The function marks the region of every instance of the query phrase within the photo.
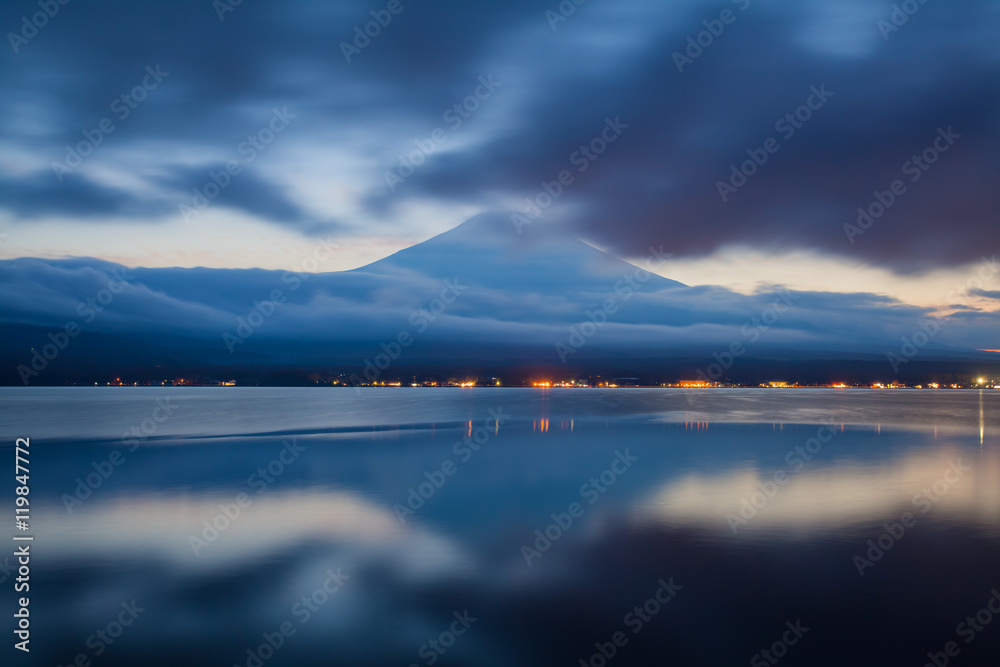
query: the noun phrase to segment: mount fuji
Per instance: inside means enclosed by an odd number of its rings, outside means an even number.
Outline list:
[[[543,294],[599,293],[608,291],[618,280],[643,270],[631,264],[591,246],[543,221],[516,227],[510,213],[494,212],[481,214],[444,233],[361,268],[354,272],[400,277],[416,277],[443,280],[460,276],[476,288]],[[649,276],[644,289],[653,291],[685,286],[681,283],[653,274]]]
[[[517,228],[508,212],[477,215],[447,232],[357,269],[326,274],[253,269],[129,268],[91,258],[52,260],[25,258],[0,261],[0,344],[9,363],[0,368],[0,383],[59,384],[126,375],[154,380],[184,372],[257,378],[275,369],[355,373],[386,349],[401,349],[388,373],[468,371],[494,373],[509,369],[552,368],[568,372],[598,368],[637,374],[681,358],[688,373],[742,349],[740,368],[750,368],[753,357],[774,366],[794,358],[865,359],[885,367],[885,354],[929,312],[876,294],[796,293],[771,286],[749,296],[713,286],[687,286],[610,255],[541,220]],[[941,326],[942,333],[922,351],[923,357],[969,355],[969,345],[949,344],[949,329]],[[669,271],[668,254],[656,248],[648,263],[658,271]]]

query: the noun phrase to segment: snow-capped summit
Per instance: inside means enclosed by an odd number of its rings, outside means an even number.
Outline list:
[[[510,212],[490,212],[476,215],[453,229],[356,270],[361,273],[419,276],[443,279],[460,275],[471,284],[491,289],[514,290],[537,293],[588,292],[608,292],[616,281],[636,273],[638,267],[593,247],[546,221],[540,220],[517,226]],[[651,274],[644,287],[650,291],[684,286],[678,282]]]

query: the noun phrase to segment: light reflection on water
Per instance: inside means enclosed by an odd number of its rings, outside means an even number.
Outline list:
[[[979,391],[979,433],[981,450],[984,443],[985,431],[985,417],[983,401],[983,391],[981,388]]]
[[[427,665],[420,646],[446,629],[454,612],[468,609],[478,620],[435,665],[577,665],[622,626],[624,613],[653,594],[661,577],[685,586],[660,616],[616,655],[612,664],[742,665],[780,635],[784,622],[802,617],[812,629],[786,660],[789,665],[914,665],[952,638],[956,622],[978,610],[1000,582],[1000,455],[997,437],[1000,395],[978,392],[567,390],[345,390],[177,389],[2,391],[4,431],[33,437],[33,612],[39,638],[37,664],[66,664],[81,652],[96,658],[86,639],[125,601],[137,599],[147,609],[95,665],[247,664],[247,650],[289,618],[298,630],[266,665]],[[861,577],[853,560],[907,511],[917,522]],[[145,419],[165,395],[178,407],[133,453],[123,446],[120,435]],[[350,578],[304,622],[291,610],[339,567]],[[115,448],[124,452],[124,462],[79,505],[65,499]],[[583,513],[527,566],[523,551],[576,501]],[[967,665],[999,646],[1000,625],[962,651]],[[204,530],[243,492],[250,500],[211,541]],[[271,470],[269,483],[258,483],[293,438],[302,453]],[[626,449],[637,462],[624,471],[602,477]],[[490,409],[510,416],[488,424]]]

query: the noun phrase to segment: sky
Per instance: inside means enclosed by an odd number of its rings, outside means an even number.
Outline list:
[[[35,1],[11,0],[0,7],[5,42],[0,53],[0,259],[88,257],[130,266],[287,269],[299,266],[322,238],[331,249],[316,271],[352,270],[449,230],[478,213],[499,210],[540,217],[603,250],[688,285],[710,285],[749,295],[775,284],[810,292],[868,293],[945,312],[997,310],[1000,280],[974,283],[977,273],[1000,245],[1000,87],[1000,2],[983,0],[887,3],[877,0],[770,2],[763,0],[644,2],[426,2],[406,0],[340,3],[120,2],[57,4],[46,17]],[[671,261],[651,267],[648,248],[663,246]]]

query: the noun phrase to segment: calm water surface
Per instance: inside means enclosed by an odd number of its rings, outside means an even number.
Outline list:
[[[31,656],[13,650],[9,631],[3,664],[62,665],[366,665],[906,665],[945,664],[973,667],[1000,662],[1000,391],[369,389],[199,388],[0,388],[0,466],[12,515],[14,438],[31,437]],[[4,547],[0,561],[5,614],[13,613],[14,547]]]

